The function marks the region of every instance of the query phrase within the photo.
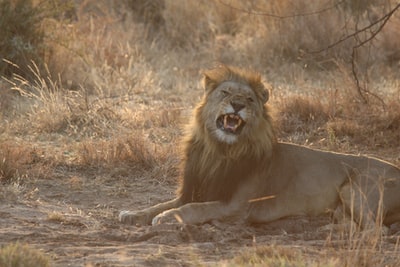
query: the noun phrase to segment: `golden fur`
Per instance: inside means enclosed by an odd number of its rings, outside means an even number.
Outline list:
[[[195,110],[193,122],[189,126],[184,142],[182,177],[177,198],[141,211],[121,211],[119,218],[121,222],[135,224],[156,224],[174,221],[186,223],[201,223],[215,219],[222,220],[230,218],[246,220],[252,222],[267,222],[291,215],[316,215],[337,209],[349,214],[364,227],[373,223],[380,216],[387,225],[400,219],[400,171],[397,167],[377,159],[315,150],[292,144],[277,142],[269,109],[266,104],[269,95],[258,73],[223,65],[214,69],[205,71],[203,81],[205,92],[202,100]]]

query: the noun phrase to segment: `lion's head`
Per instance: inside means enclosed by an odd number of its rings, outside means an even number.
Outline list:
[[[263,150],[267,149],[271,150],[275,138],[268,109],[269,108],[265,105],[270,95],[261,80],[260,74],[258,73],[229,66],[222,65],[210,70],[204,71],[203,82],[205,93],[202,101],[198,107],[196,112],[197,122],[210,140],[231,148],[248,151],[250,147],[245,148],[246,146],[257,147]]]

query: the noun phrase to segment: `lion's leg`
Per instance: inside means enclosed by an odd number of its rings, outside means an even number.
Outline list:
[[[351,220],[356,222],[360,225],[363,230],[369,230],[378,227],[382,226],[382,219],[383,211],[381,210],[383,207],[379,200],[379,193],[376,188],[371,190],[370,192],[366,193],[356,184],[352,183],[348,183],[341,187],[339,193],[340,199],[344,205],[344,209],[350,216]],[[379,209],[379,204],[381,206]],[[381,216],[380,218],[377,216]]]
[[[350,232],[352,228],[353,229],[357,229],[358,225],[344,209],[343,205],[338,205],[336,209],[333,212],[332,216],[333,222],[327,225],[325,225],[319,228],[320,230],[325,231],[330,231],[341,232],[345,231],[346,232]]]
[[[258,201],[254,201],[250,206],[247,213],[246,220],[251,223],[267,223],[284,217],[304,214],[300,206],[301,202],[299,201],[299,205],[293,206],[288,205],[288,199],[293,196],[290,196],[281,195],[280,197]]]
[[[153,218],[157,215],[167,210],[173,209],[178,207],[182,204],[180,198],[175,198],[175,199],[162,203],[153,206],[139,211],[121,211],[119,215],[119,221],[123,223],[129,224],[142,225],[147,225],[151,223]]]
[[[153,225],[171,222],[178,222],[188,224],[199,224],[214,220],[219,220],[226,219],[231,217],[234,218],[241,217],[241,211],[245,210],[241,204],[237,202],[231,202],[227,204],[219,201],[214,201],[210,202],[189,203],[184,205],[178,208],[167,210],[160,214],[155,217],[152,222]]]

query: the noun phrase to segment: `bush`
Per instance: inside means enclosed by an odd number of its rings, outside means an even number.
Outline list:
[[[44,42],[44,33],[40,26],[42,20],[44,16],[44,7],[41,5],[34,6],[31,0],[16,0],[12,1],[6,0],[0,0],[0,36],[3,36],[0,40],[0,55],[2,55],[0,66],[0,74],[10,76],[14,73],[25,75],[29,74],[28,66],[32,61],[41,64],[45,47]]]
[[[0,0],[0,70],[0,74],[9,77],[16,73],[27,78],[33,76],[29,66],[34,62],[41,70],[45,64],[45,54],[49,50],[46,44],[46,36],[43,24],[44,20],[50,18],[62,19],[63,16],[68,16],[68,14],[74,7],[72,2],[59,0],[53,1],[11,0]]]

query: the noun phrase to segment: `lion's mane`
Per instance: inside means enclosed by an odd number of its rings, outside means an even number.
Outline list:
[[[268,92],[261,80],[260,74],[249,70],[245,70],[223,65],[203,73],[203,85],[206,90],[202,100],[194,111],[194,119],[188,127],[186,136],[184,139],[183,170],[181,185],[178,193],[184,203],[193,202],[216,201],[229,201],[245,177],[249,177],[266,172],[268,160],[271,157],[276,139],[269,107],[265,103],[268,98]],[[246,132],[246,136],[234,144],[226,144],[215,139],[209,132],[205,125],[206,121],[214,118],[214,113],[218,107],[207,108],[206,104],[212,92],[222,83],[228,81],[248,85],[254,92],[258,100],[262,102],[260,114],[262,114],[258,127]]]

